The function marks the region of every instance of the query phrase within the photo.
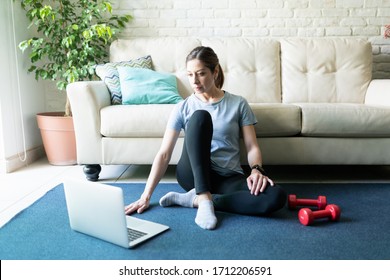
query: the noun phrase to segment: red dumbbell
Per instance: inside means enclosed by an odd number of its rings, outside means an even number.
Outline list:
[[[288,205],[290,209],[296,209],[297,206],[317,206],[319,210],[320,209],[325,209],[325,208],[327,204],[327,200],[325,196],[318,196],[318,198],[316,199],[298,199],[295,197],[297,196],[292,194],[288,196]]]
[[[337,205],[333,204],[329,204],[324,210],[312,211],[311,209],[307,208],[303,208],[299,211],[298,216],[299,219],[302,224],[306,226],[312,224],[315,219],[326,218],[328,218],[333,221],[338,221],[340,217],[341,212],[340,208]]]

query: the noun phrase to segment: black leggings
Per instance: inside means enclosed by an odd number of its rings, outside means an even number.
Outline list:
[[[223,176],[212,170],[210,156],[211,142],[213,131],[213,124],[210,114],[204,110],[197,110],[191,117],[187,126],[182,154],[177,166],[177,178],[180,185],[187,191],[195,188],[197,194],[209,191],[212,195],[213,203],[216,210],[233,213],[249,215],[267,215],[284,207],[287,195],[285,191],[279,186],[268,186],[265,191],[257,196],[251,194],[247,186],[246,175],[238,173],[233,175]]]

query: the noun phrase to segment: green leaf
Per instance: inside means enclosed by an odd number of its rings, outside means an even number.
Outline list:
[[[47,5],[45,5],[41,10],[40,8],[39,15],[42,20],[43,20],[47,19],[45,18],[52,14],[52,18],[54,21],[54,14],[50,13],[52,12],[52,7]]]
[[[20,42],[18,46],[21,51],[24,52],[28,47],[29,49],[29,40],[25,40],[25,41]]]
[[[43,79],[47,79],[48,75],[48,72],[44,70],[40,70],[39,72],[39,76]]]
[[[37,67],[33,65],[34,66],[31,66],[28,70],[28,72],[34,72],[37,68]]]
[[[112,7],[111,3],[107,2],[104,2],[104,4],[107,10],[111,15],[112,13]]]
[[[60,90],[65,90],[67,85],[67,83],[63,81],[58,81],[56,84],[57,88]]]

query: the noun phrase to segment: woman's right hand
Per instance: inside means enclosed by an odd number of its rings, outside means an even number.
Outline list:
[[[137,213],[141,213],[148,209],[150,204],[150,198],[155,188],[167,169],[175,144],[179,136],[180,132],[173,129],[167,129],[164,135],[163,141],[159,151],[156,156],[153,162],[151,170],[145,188],[144,192],[138,200],[130,204],[125,207],[125,214],[127,215],[137,211]]]
[[[141,213],[148,208],[150,203],[149,199],[145,199],[141,197],[140,199],[130,204],[125,207],[125,214],[128,215],[136,211],[138,212],[136,213]]]

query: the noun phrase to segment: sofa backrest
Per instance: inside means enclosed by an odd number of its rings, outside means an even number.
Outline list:
[[[241,95],[247,99],[249,103],[300,103],[309,102],[322,103],[363,103],[367,89],[372,77],[372,46],[367,40],[352,38],[291,38],[278,40],[259,38],[171,38],[164,37],[160,38],[145,38],[121,39],[112,43],[110,50],[110,60],[114,62],[123,61],[151,54],[154,70],[171,73],[176,75],[180,94],[185,98],[192,93],[187,77],[185,61],[188,54],[196,47],[201,45],[212,47],[218,56],[225,75],[224,89],[232,93]]]
[[[110,61],[115,62],[123,61],[136,58],[147,55],[151,55],[153,63],[154,70],[158,71],[171,73],[176,75],[180,94],[184,97],[190,95],[192,91],[188,81],[185,61],[188,54],[196,47],[201,45],[213,48],[220,60],[221,65],[225,75],[225,83],[223,89],[235,94],[242,95],[251,103],[281,103],[280,68],[280,45],[278,41],[267,39],[255,39],[233,38],[219,39],[211,38],[207,39],[185,38],[137,38],[133,39],[121,39],[112,43],[110,50]]]
[[[370,43],[365,39],[324,38],[306,39],[292,38],[292,39],[281,39],[281,69],[283,100],[284,103],[314,102],[315,103],[364,103],[365,94],[372,77],[372,48]]]
[[[248,38],[228,38],[220,39],[210,38],[201,40],[202,45],[211,47],[215,51],[219,58],[225,77],[224,89],[232,93],[240,95],[246,98],[249,103],[281,103],[280,68],[280,45],[278,41],[270,39]]]

